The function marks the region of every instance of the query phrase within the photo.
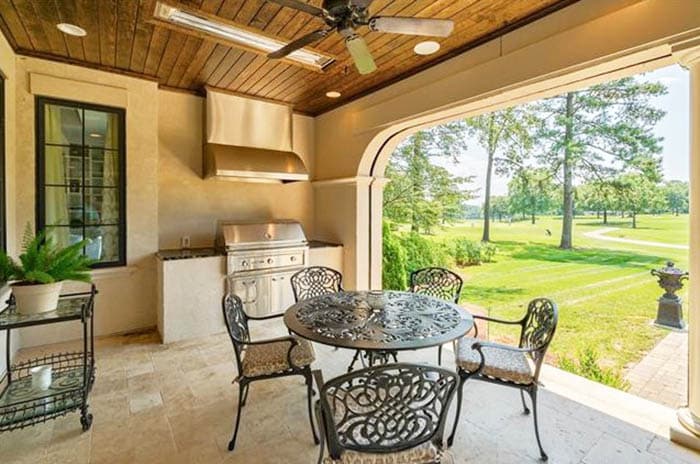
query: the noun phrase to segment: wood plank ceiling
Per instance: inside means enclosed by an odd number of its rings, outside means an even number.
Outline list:
[[[16,53],[72,63],[157,80],[161,86],[200,92],[205,85],[293,104],[296,111],[317,115],[415,73],[476,45],[570,4],[576,0],[375,0],[371,7],[371,14],[444,18],[455,20],[455,31],[449,38],[437,40],[441,43],[440,52],[430,56],[418,56],[413,51],[414,45],[425,38],[362,31],[379,68],[377,72],[364,76],[358,74],[339,34],[333,34],[313,46],[339,58],[323,74],[175,31],[151,23],[156,0],[0,0],[0,28]],[[165,0],[169,4],[198,9],[290,40],[319,28],[323,24],[319,19],[265,0]],[[87,37],[81,38],[63,34],[55,26],[62,22],[75,24],[87,30]],[[341,99],[330,99],[324,94],[331,90],[342,92]],[[321,0],[305,0],[319,7]]]

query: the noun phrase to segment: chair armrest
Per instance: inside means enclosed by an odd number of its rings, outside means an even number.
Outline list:
[[[478,351],[484,348],[502,349],[502,350],[526,353],[535,352],[539,350],[535,349],[531,349],[515,347],[507,345],[484,341],[477,341],[473,343],[471,348]]]
[[[246,315],[247,319],[250,320],[257,321],[268,320],[277,318],[282,317],[284,316],[284,312],[282,313],[273,315],[258,317],[250,316]]]
[[[523,321],[523,319],[521,319],[517,321],[508,321],[489,317],[480,315],[473,315],[471,316],[475,319],[486,320],[486,321],[498,323],[502,324],[515,325],[521,325]]]

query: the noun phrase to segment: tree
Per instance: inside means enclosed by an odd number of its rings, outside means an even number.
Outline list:
[[[688,213],[689,207],[689,186],[688,182],[676,180],[672,180],[665,183],[663,187],[663,192],[665,196],[667,207],[669,210],[677,216],[681,213]]]
[[[490,210],[491,220],[498,218],[499,221],[502,221],[503,217],[510,215],[510,210],[508,197],[504,196],[491,196],[489,202],[490,206]]]
[[[583,209],[588,210],[595,211],[599,218],[602,211],[603,224],[608,224],[608,212],[612,210],[615,205],[616,197],[616,192],[612,181],[606,180],[595,180],[581,185],[576,188],[576,201]]]
[[[460,153],[466,150],[465,133],[466,127],[463,121],[456,121],[415,133],[401,144],[393,154],[385,172],[390,181],[384,191],[384,213],[386,218],[394,222],[411,224],[411,232],[430,232],[434,226],[453,221],[460,217],[464,202],[473,197],[474,192],[466,187],[473,178],[453,176],[446,168],[435,164],[441,159],[447,158],[457,163]]]
[[[519,213],[530,216],[533,226],[536,222],[536,215],[551,210],[555,204],[555,187],[552,179],[552,175],[548,170],[541,168],[531,169],[524,169],[517,173],[508,184],[508,195],[510,210],[513,213]]]
[[[482,237],[482,241],[486,242],[490,241],[491,199],[491,184],[494,167],[500,172],[507,173],[522,166],[522,161],[533,144],[530,135],[530,128],[531,116],[521,108],[509,108],[467,119],[466,123],[470,133],[487,153],[487,164],[484,195],[484,221]]]
[[[542,144],[538,157],[541,163],[561,175],[563,207],[562,231],[560,248],[567,249],[573,247],[574,180],[578,177],[585,181],[596,180],[600,181],[609,180],[623,170],[644,173],[648,176],[658,175],[659,167],[660,139],[653,134],[653,127],[666,113],[654,107],[650,99],[667,93],[662,83],[643,82],[631,77],[589,87],[583,90],[570,92],[529,105],[539,121],[538,139]]]
[[[624,174],[617,179],[614,184],[617,191],[620,205],[623,210],[627,211],[632,219],[632,227],[637,228],[637,214],[646,210],[652,210],[660,207],[664,204],[665,200],[663,192],[656,183],[643,174]]]

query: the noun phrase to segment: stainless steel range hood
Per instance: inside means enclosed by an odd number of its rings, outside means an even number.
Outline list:
[[[308,181],[309,176],[301,157],[292,151],[292,107],[275,103],[247,98],[207,89],[206,110],[206,139],[204,149],[204,172],[206,178],[210,178],[252,182],[282,183],[300,181]]]

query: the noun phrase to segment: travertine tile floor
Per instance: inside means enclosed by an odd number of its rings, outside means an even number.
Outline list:
[[[301,378],[277,379],[253,384],[244,412],[236,450],[230,454],[226,448],[232,429],[237,389],[231,382],[235,375],[231,346],[226,334],[166,346],[158,344],[155,334],[102,338],[97,347],[97,380],[90,400],[95,422],[89,432],[81,433],[78,415],[74,414],[32,428],[0,434],[0,463],[50,463],[253,463],[308,464],[316,461],[318,450],[313,444],[307,418],[304,386]],[[540,395],[541,432],[552,463],[698,463],[700,456],[671,443],[665,437],[674,411],[548,367],[544,372],[545,387]],[[459,463],[513,463],[538,462],[531,417],[521,415],[519,393],[505,388],[474,382],[466,385],[462,421],[453,450]],[[316,345],[317,360],[314,367],[321,368],[327,378],[342,373],[353,355],[349,352]],[[435,362],[436,349],[401,354],[401,360]],[[278,320],[276,326],[263,327],[257,335],[272,336],[286,333]],[[35,349],[21,354],[27,356],[37,354]],[[451,350],[445,349],[445,359],[451,358]],[[51,352],[58,347],[44,348]]]

